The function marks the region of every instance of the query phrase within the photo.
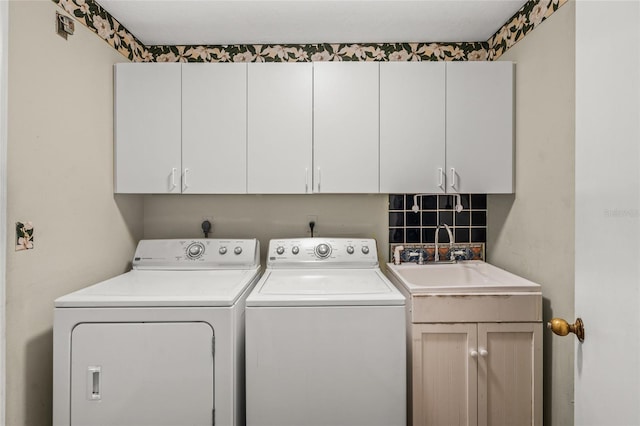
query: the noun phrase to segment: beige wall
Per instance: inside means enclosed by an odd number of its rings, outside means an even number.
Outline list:
[[[388,195],[333,195],[315,194],[309,195],[151,195],[144,197],[144,238],[166,238],[197,237],[202,235],[200,225],[204,218],[211,218],[213,229],[212,238],[234,237],[239,238],[258,238],[261,244],[262,264],[265,265],[265,255],[269,240],[273,238],[282,238],[311,236],[308,232],[308,216],[317,216],[315,235],[319,236],[376,238],[382,263],[388,258],[388,222],[387,217]]]
[[[125,271],[138,238],[142,236],[142,197],[113,197],[112,184],[112,63],[127,60],[84,27],[76,23],[76,33],[66,41],[54,33],[56,5],[50,1],[21,1],[10,3],[9,56],[8,185],[7,322],[7,426],[51,425],[52,347],[52,324],[53,300],[63,294]],[[35,224],[35,250],[14,252],[15,222],[28,220]]]
[[[516,62],[516,194],[512,196],[488,196],[489,209],[487,250],[489,261],[512,272],[537,282],[543,286],[545,321],[554,316],[573,319],[574,313],[574,233],[575,79],[575,3],[569,2],[499,59]],[[564,426],[573,424],[573,381],[574,339],[555,337],[545,330],[544,339],[544,425]]]

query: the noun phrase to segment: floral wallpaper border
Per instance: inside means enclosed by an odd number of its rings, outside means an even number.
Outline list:
[[[548,18],[563,5],[569,0],[530,0],[488,40],[488,60],[495,61],[510,48],[523,38],[526,35]]]
[[[97,3],[93,0],[51,0],[55,3],[62,9],[95,33],[125,57],[134,62],[152,62],[154,58],[144,44],[142,43],[118,21]]]
[[[56,4],[95,33],[123,55],[134,62],[293,62],[328,61],[472,61],[495,60],[569,0],[530,0],[486,42],[444,43],[420,43],[350,44],[313,44],[297,45],[277,44],[253,45],[146,46],[130,32],[94,0],[51,0]]]

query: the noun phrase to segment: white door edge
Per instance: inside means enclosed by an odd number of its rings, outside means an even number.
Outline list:
[[[5,328],[5,306],[7,237],[6,233],[7,227],[7,175],[6,171],[7,161],[7,117],[8,113],[7,102],[8,76],[8,2],[0,2],[0,272],[0,308],[0,426],[4,426],[6,417],[5,390],[6,383],[5,364],[6,335]]]

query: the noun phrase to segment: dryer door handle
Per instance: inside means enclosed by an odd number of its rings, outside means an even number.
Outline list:
[[[100,400],[101,398],[100,384],[101,384],[101,366],[89,366],[88,369],[87,379],[88,397],[89,400]]]

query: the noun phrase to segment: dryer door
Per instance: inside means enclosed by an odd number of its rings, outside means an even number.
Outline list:
[[[214,407],[213,330],[209,324],[198,322],[184,323],[84,323],[75,327],[72,334],[71,353],[71,425],[171,426],[180,425],[211,425]]]

